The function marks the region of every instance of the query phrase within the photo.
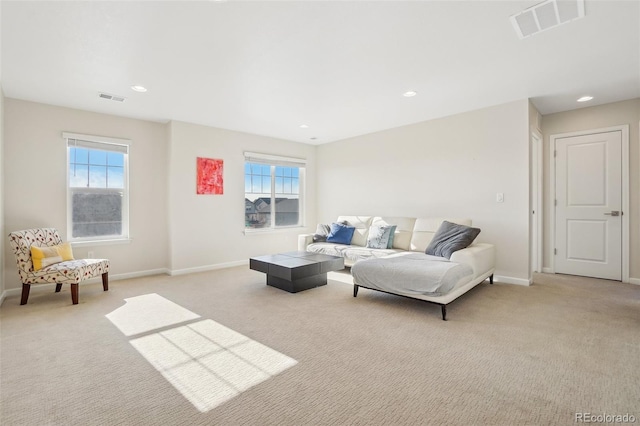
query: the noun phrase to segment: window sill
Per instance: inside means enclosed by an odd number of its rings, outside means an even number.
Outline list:
[[[121,238],[117,239],[92,240],[70,241],[72,247],[97,246],[112,245],[130,244],[132,240],[131,238]]]
[[[245,236],[250,235],[274,234],[285,233],[297,233],[295,234],[303,233],[307,228],[303,226],[297,226],[293,227],[269,228],[258,228],[254,229],[250,228],[245,228],[243,232]]]

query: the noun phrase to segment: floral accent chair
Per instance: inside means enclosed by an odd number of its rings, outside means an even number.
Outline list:
[[[54,250],[63,243],[58,231],[54,228],[38,228],[12,232],[9,234],[10,244],[15,254],[18,268],[18,273],[23,284],[21,300],[21,305],[26,304],[29,296],[31,284],[41,284],[56,283],[56,293],[61,290],[62,284],[71,284],[72,304],[78,304],[78,284],[82,281],[101,275],[104,292],[108,290],[109,259],[73,259],[70,246],[68,248],[69,260],[59,257],[49,258],[49,262],[42,262],[42,269],[35,268],[32,256],[32,246],[42,250],[50,249]]]

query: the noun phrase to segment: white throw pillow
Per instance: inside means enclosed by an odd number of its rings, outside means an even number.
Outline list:
[[[367,240],[366,246],[367,248],[382,249],[387,249],[389,245],[389,241],[392,235],[395,231],[396,225],[375,225],[370,227]]]

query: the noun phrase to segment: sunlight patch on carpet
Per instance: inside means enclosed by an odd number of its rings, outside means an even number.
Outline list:
[[[231,399],[246,390],[297,364],[296,360],[280,353],[210,319],[207,319],[167,329],[130,340],[131,345],[187,399],[201,412],[206,412]],[[144,304],[131,303],[134,298],[126,299],[128,304],[107,315],[110,320],[132,319],[139,316],[118,314],[122,308],[141,306],[148,308],[150,301],[158,301],[157,310],[145,309],[145,315],[159,315],[158,324],[164,323],[159,319],[165,318],[162,307],[168,308],[173,314],[174,320],[178,318],[176,307],[200,317],[156,294],[138,297],[154,296],[145,300]],[[128,333],[118,323],[114,322],[127,336],[140,333]],[[147,326],[153,322],[145,318],[144,322]]]
[[[143,333],[195,319],[200,318],[200,316],[157,294],[153,293],[125,299],[126,304],[110,313],[105,316],[126,336],[130,336]]]
[[[327,278],[332,281],[336,281],[351,285],[353,285],[353,278],[350,273],[345,273],[341,271],[331,271],[327,273]]]

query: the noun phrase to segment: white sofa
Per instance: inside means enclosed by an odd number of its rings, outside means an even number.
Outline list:
[[[298,250],[340,256],[344,258],[345,266],[351,267],[360,261],[371,259],[398,258],[401,254],[424,253],[435,233],[444,220],[463,225],[471,226],[471,219],[443,218],[377,217],[367,216],[339,216],[335,222],[343,222],[356,227],[350,245],[313,241],[313,234],[304,234],[298,236]],[[405,290],[396,282],[392,287],[382,282],[358,282],[357,270],[390,262],[384,260],[365,262],[351,271],[354,276],[354,298],[359,287],[363,287],[402,296],[418,299],[441,305],[443,321],[446,319],[446,305],[488,278],[492,284],[495,265],[495,248],[491,244],[475,242],[468,247],[454,252],[449,259],[425,255],[423,267],[428,268],[437,264],[432,262],[447,262],[469,266],[471,270],[446,293],[430,293],[420,294],[413,289]],[[392,249],[375,249],[366,247],[367,239],[370,227],[377,225],[396,225]],[[416,270],[403,277],[401,269],[396,275],[400,281],[415,281]]]

